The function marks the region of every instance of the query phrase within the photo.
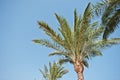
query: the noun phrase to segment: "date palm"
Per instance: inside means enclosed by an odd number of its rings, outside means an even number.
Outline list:
[[[102,15],[101,19],[102,25],[106,26],[105,27],[105,30],[103,35],[103,39],[107,39],[109,35],[113,32],[114,32],[114,31],[118,26],[120,22],[120,0],[105,0],[103,1],[96,4],[98,5],[95,5],[95,11],[97,14],[98,15]]]
[[[54,52],[49,54],[49,56],[57,55],[60,56],[59,62],[61,63],[70,62],[72,64],[73,64],[75,72],[77,73],[78,79],[79,80],[84,80],[83,72],[84,70],[84,66],[88,67],[88,60],[93,57],[97,56],[101,56],[102,55],[101,50],[106,49],[104,48],[109,47],[113,45],[118,44],[120,43],[120,38],[114,38],[106,40],[103,40],[101,37],[104,31],[104,27],[100,25],[99,26],[97,22],[92,22],[93,14],[90,3],[89,3],[86,8],[84,12],[83,16],[81,16],[81,17],[77,15],[76,8],[74,11],[74,23],[73,27],[74,27],[72,30],[68,23],[66,19],[63,17],[62,17],[55,13],[55,15],[60,25],[61,26],[57,29],[61,32],[60,33],[56,33],[48,24],[42,21],[38,21],[38,25],[39,24],[41,29],[51,38],[51,40],[41,39],[37,39],[33,40],[34,42],[47,47],[55,49],[55,51]]]
[[[44,66],[44,70],[39,69],[41,70],[40,71],[42,74],[45,80],[57,80],[62,77],[62,76],[68,72],[68,70],[64,69],[64,67],[58,63],[55,63],[57,62],[51,63],[49,61],[49,66],[48,68],[45,64]]]

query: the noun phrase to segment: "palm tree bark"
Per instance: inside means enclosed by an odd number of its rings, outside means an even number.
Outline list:
[[[74,65],[74,70],[76,71],[78,78],[78,80],[84,80],[83,71],[84,71],[84,67],[82,61],[78,60],[75,60]]]

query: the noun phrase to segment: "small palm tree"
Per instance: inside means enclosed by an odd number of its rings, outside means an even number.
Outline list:
[[[95,7],[95,11],[97,14],[98,15],[102,15],[101,22],[102,20],[102,25],[106,26],[105,27],[104,34],[103,35],[103,39],[107,39],[108,36],[113,32],[114,32],[114,31],[117,27],[120,22],[120,0],[105,0],[99,3],[96,3],[98,4],[93,7]]]
[[[51,63],[49,61],[49,66],[48,68],[45,64],[44,66],[44,70],[39,69],[41,70],[40,71],[42,74],[45,80],[57,80],[62,77],[62,76],[68,72],[68,70],[64,69],[64,67],[58,63],[55,63],[57,62]]]
[[[102,55],[101,50],[106,49],[104,48],[109,47],[116,44],[120,43],[120,38],[114,38],[106,40],[103,40],[101,37],[104,31],[104,27],[100,25],[98,25],[98,22],[91,22],[91,20],[93,17],[93,13],[91,8],[90,3],[89,3],[86,8],[84,12],[83,16],[78,16],[75,8],[74,13],[74,22],[73,29],[71,29],[67,21],[64,17],[58,16],[59,15],[55,13],[55,15],[60,25],[61,26],[57,29],[59,30],[61,34],[58,33],[58,34],[52,29],[51,29],[49,25],[44,22],[40,21],[38,21],[38,25],[39,24],[41,29],[51,38],[51,42],[50,40],[42,39],[37,39],[33,40],[34,42],[45,46],[51,48],[55,49],[55,52],[54,52],[48,55],[50,56],[57,55],[61,56],[60,57],[59,62],[61,63],[70,62],[73,66],[74,64],[74,69],[77,74],[78,78],[78,80],[84,80],[83,74],[84,68],[84,66],[88,67],[88,60],[93,57],[97,56],[101,56]]]

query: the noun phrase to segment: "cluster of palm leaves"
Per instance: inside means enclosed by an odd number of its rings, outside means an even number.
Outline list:
[[[104,39],[107,39],[110,34],[114,32],[115,29],[119,26],[120,20],[120,0],[105,0],[103,1],[102,1],[98,3],[96,3],[98,4],[93,7],[95,7],[95,11],[97,15],[101,16],[101,20],[103,25],[105,26],[105,30],[103,36]]]
[[[62,77],[62,76],[68,72],[68,70],[64,69],[64,67],[58,63],[57,62],[51,63],[49,61],[49,66],[48,68],[45,64],[44,66],[44,70],[39,69],[41,70],[40,71],[42,74],[45,80],[56,80]]]
[[[55,32],[48,24],[42,21],[38,21],[39,28],[43,30],[50,38],[52,40],[42,39],[37,39],[33,40],[34,42],[47,47],[51,48],[55,50],[54,52],[49,54],[49,56],[57,55],[60,56],[59,63],[62,63],[69,62],[73,64],[73,66],[76,61],[79,61],[84,64],[84,66],[88,67],[88,60],[96,56],[101,56],[102,54],[102,52],[101,51],[107,47],[111,47],[113,45],[119,44],[120,42],[120,38],[115,38],[107,39],[107,38],[111,32],[112,33],[120,21],[120,1],[116,0],[110,0],[110,1],[106,3],[103,2],[96,5],[96,7],[92,8],[90,2],[87,6],[84,12],[84,14],[79,16],[77,13],[76,8],[74,11],[74,23],[73,28],[70,27],[67,21],[64,17],[60,16],[56,13],[55,12],[55,16],[58,22],[60,27],[58,29],[60,33]],[[55,63],[54,62],[52,66],[50,62],[50,69],[49,71],[45,65],[45,72],[44,72],[41,70],[40,70],[43,75],[46,79],[47,80],[58,80],[56,79],[62,77],[62,75],[68,72],[64,71],[66,72],[62,71],[63,68],[60,67]],[[102,24],[99,24],[97,21],[93,22],[92,21],[92,20],[94,16],[94,9],[96,12],[98,16],[101,12],[102,14]],[[103,11],[102,13],[101,10],[104,6],[105,7]],[[64,72],[63,73],[63,74],[60,73]],[[102,37],[103,34],[103,39]],[[98,8],[99,7],[101,8]],[[59,72],[60,71],[62,72]],[[57,78],[54,78],[55,77]]]

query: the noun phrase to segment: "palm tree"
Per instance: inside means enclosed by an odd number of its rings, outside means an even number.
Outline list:
[[[75,8],[74,13],[74,22],[73,29],[71,29],[67,21],[64,17],[62,17],[55,13],[55,15],[60,25],[61,26],[57,29],[61,32],[60,33],[56,33],[53,29],[52,30],[48,24],[42,21],[38,21],[38,25],[39,24],[41,29],[51,38],[51,40],[43,39],[37,39],[33,40],[34,42],[47,47],[51,48],[55,50],[54,52],[49,54],[49,56],[58,55],[60,56],[59,62],[61,63],[70,62],[74,67],[75,72],[77,73],[78,79],[79,80],[84,80],[83,74],[84,68],[84,66],[88,67],[88,60],[93,57],[97,56],[101,56],[102,55],[101,50],[106,49],[104,48],[109,47],[116,44],[120,43],[120,38],[114,38],[106,40],[103,40],[101,37],[101,36],[104,31],[104,27],[100,25],[98,25],[98,22],[91,22],[91,21],[93,17],[92,13],[93,14],[90,3],[89,3],[86,8],[84,12],[83,16],[78,16]]]
[[[39,69],[41,70],[40,71],[42,74],[45,80],[57,80],[62,77],[62,76],[68,72],[68,70],[64,69],[64,67],[58,63],[55,63],[57,62],[51,63],[49,61],[49,66],[48,68],[45,64],[44,66],[44,70]]]
[[[96,4],[98,5],[93,6],[95,7],[95,11],[97,14],[98,15],[102,15],[101,19],[102,25],[106,26],[105,27],[105,30],[103,35],[103,39],[107,39],[109,35],[113,32],[114,32],[114,31],[117,27],[120,22],[120,0],[107,0],[103,1]]]

